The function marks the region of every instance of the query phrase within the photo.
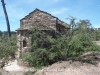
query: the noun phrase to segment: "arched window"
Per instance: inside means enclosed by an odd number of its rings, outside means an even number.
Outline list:
[[[23,40],[23,47],[27,47],[27,43],[26,40]]]

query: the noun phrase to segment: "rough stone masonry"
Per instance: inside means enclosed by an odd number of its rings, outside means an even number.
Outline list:
[[[17,42],[18,48],[17,57],[18,57],[24,52],[29,52],[30,51],[30,47],[32,42],[31,34],[27,33],[26,33],[29,29],[34,27],[35,29],[35,27],[38,28],[38,29],[43,31],[44,29],[45,32],[52,31],[57,31],[65,35],[69,29],[68,24],[60,20],[56,17],[55,17],[48,13],[44,11],[38,10],[40,9],[35,9],[34,11],[30,13],[26,16],[20,20],[20,28],[17,29],[17,38],[18,38]]]

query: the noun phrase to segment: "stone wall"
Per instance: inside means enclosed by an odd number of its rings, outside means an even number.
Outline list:
[[[31,39],[32,39],[30,35],[31,34],[28,34],[26,30],[22,30],[24,31],[17,31],[17,40],[18,52],[16,52],[17,54],[16,53],[16,58],[19,58],[21,53],[22,54],[25,52],[30,52],[31,51],[30,46],[31,48]],[[24,39],[26,42],[26,46],[25,47],[23,46],[24,42],[23,44]]]
[[[69,29],[68,24],[58,19],[57,20],[56,30],[63,34],[64,35],[69,35],[67,34]]]
[[[35,27],[39,29],[40,30],[44,31],[46,34],[46,36],[50,35],[54,38],[57,38],[58,34],[54,31],[58,31],[63,34],[66,35],[68,30],[67,23],[65,26],[65,23],[57,18],[58,17],[55,17],[48,13],[37,9],[36,10],[30,13],[28,13],[30,14],[24,17],[24,18],[20,20],[20,28],[18,28],[17,33],[17,40],[18,38],[17,42],[18,48],[18,52],[17,57],[21,56],[24,52],[25,53],[32,51],[31,50],[30,48],[32,43],[33,43],[32,39],[34,39],[30,36],[32,35],[26,32],[31,28],[35,28]]]
[[[45,29],[46,30],[46,29],[48,30],[50,27],[51,29],[56,30],[56,18],[52,16],[50,14],[47,14],[38,10],[35,11],[33,13],[31,13],[28,15],[20,21],[21,28],[28,29],[32,27],[37,27],[38,28],[38,27],[42,29]],[[41,27],[40,27],[41,26]]]

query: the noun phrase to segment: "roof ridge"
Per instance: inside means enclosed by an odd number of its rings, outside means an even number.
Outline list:
[[[61,22],[65,23],[65,22],[61,20],[57,17],[56,17],[49,13],[41,10],[37,8],[33,11],[31,12],[30,13],[20,20],[20,21],[24,19],[28,16],[35,12],[35,11],[39,11],[49,15],[49,16],[53,16],[51,17],[56,18],[56,20],[59,20]],[[67,24],[67,23],[66,22],[66,24]]]
[[[25,19],[26,17],[38,10],[39,11],[47,14],[55,18],[58,18],[54,16],[47,12],[41,10],[37,8],[35,10],[31,12],[23,18],[21,20]]]

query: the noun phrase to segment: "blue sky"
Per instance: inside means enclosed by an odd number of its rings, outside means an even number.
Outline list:
[[[99,22],[100,18],[100,0],[5,0],[6,6],[7,11],[8,15],[10,21],[11,31],[15,31],[16,29],[20,27],[20,19],[21,19],[25,16],[27,15],[34,10],[36,9],[34,8],[37,8],[41,10],[45,11],[53,15],[54,16],[58,17],[59,19],[66,22],[67,24],[69,21],[65,19],[68,18],[69,15],[74,17],[77,18],[77,21],[81,20],[79,19],[84,20],[82,19],[86,20],[85,19],[91,20],[90,21],[93,27],[97,28],[100,27],[100,20]],[[5,18],[2,6],[2,4],[0,1],[0,30],[5,31],[7,30]]]

